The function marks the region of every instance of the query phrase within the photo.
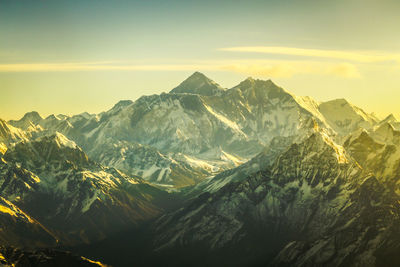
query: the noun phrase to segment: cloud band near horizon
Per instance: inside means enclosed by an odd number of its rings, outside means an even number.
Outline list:
[[[400,54],[395,53],[391,53],[376,51],[349,51],[333,50],[311,49],[288,47],[262,46],[243,46],[239,47],[228,47],[218,49],[221,51],[249,53],[275,54],[282,55],[298,56],[303,57],[321,58],[332,59],[345,60],[363,63],[383,62],[388,61],[395,61],[400,62]]]

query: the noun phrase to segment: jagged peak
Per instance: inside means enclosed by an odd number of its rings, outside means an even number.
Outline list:
[[[202,73],[198,71],[195,71],[192,75],[187,78],[190,79],[197,78],[204,79],[208,79],[209,81],[209,78]]]
[[[58,145],[60,147],[62,146],[67,147],[73,149],[77,149],[78,147],[75,142],[69,139],[64,135],[56,131],[54,135],[53,135],[50,137],[55,139],[54,140]]]
[[[26,136],[24,131],[23,131],[19,128],[15,127],[11,124],[2,119],[0,119],[0,140],[5,138],[5,142],[13,140],[15,141],[18,140],[22,140],[26,139]]]
[[[9,126],[9,124],[4,120],[0,118],[0,126],[3,128],[8,128]]]
[[[346,142],[345,140],[344,145],[347,149],[347,147],[355,147],[361,144],[364,146],[373,147],[375,148],[373,149],[378,149],[384,145],[383,143],[378,141],[374,138],[371,135],[368,131],[362,128],[359,128],[359,129],[355,131],[347,137]]]
[[[112,110],[122,108],[130,105],[134,102],[130,100],[121,100],[115,104],[112,109]]]
[[[318,109],[327,120],[331,127],[340,133],[347,134],[355,129],[355,127],[361,126],[365,128],[371,128],[378,122],[375,116],[367,113],[362,109],[352,104],[343,98],[332,100],[319,104]]]
[[[278,86],[270,79],[266,80],[256,79],[250,76],[248,77],[237,85],[236,87],[240,86],[241,85],[246,85],[263,84],[273,85]]]
[[[61,120],[54,114],[52,114],[50,115],[44,119],[47,121],[50,120]]]
[[[91,114],[85,111],[86,112],[83,112],[79,114],[78,115],[78,116],[89,117],[91,116]]]
[[[397,120],[395,116],[391,113],[392,114],[389,114],[386,118],[381,121],[382,122],[397,122]]]
[[[248,77],[244,80],[240,83],[255,83],[256,80],[252,77],[250,76]]]
[[[64,135],[61,133],[57,131],[55,133],[51,135],[47,135],[40,138],[34,141],[35,142],[49,142],[47,141],[54,142],[59,148],[63,147],[67,147],[73,149],[80,149],[77,144],[73,141],[69,139]]]
[[[323,147],[331,148],[335,155],[338,162],[339,163],[343,164],[344,163],[348,163],[348,161],[344,148],[340,145],[336,144],[325,132],[321,131],[317,128],[314,133],[313,132],[305,142],[309,145],[313,146],[317,145],[318,152],[319,151],[320,151],[322,146]]]
[[[202,73],[196,71],[181,83],[182,84],[192,82],[201,82],[201,81],[205,82],[212,81],[212,80]]]
[[[57,114],[56,117],[62,120],[65,120],[69,118],[69,116],[64,114]]]
[[[391,131],[391,132],[395,131],[394,127],[393,126],[390,122],[386,121],[385,122],[379,125],[375,131],[375,132],[380,131]]]
[[[392,124],[390,122],[386,121],[387,122],[382,123],[375,128],[373,132],[373,136],[378,140],[385,143],[393,141],[395,136],[400,136],[400,132],[396,130]]]
[[[319,105],[342,105],[340,106],[346,105],[350,105],[351,107],[351,103],[349,102],[344,98],[337,98],[339,99],[335,99],[324,102],[323,102]]]
[[[12,120],[8,121],[10,124],[16,127],[20,128],[24,130],[28,130],[31,126],[31,128],[35,128],[35,124],[36,125],[42,121],[43,119],[38,112],[34,111],[33,111],[25,114],[24,115],[20,120]]]
[[[206,76],[202,73],[198,72],[195,72],[191,75],[180,84],[169,92],[174,94],[185,93],[189,93],[194,94],[205,95],[209,96],[212,95],[216,95],[221,93],[225,90],[221,86]]]
[[[237,85],[231,89],[239,89],[243,91],[251,89],[269,90],[273,90],[287,94],[291,94],[289,92],[275,84],[271,79],[265,80],[257,79],[251,78],[253,77],[248,77]]]
[[[20,121],[25,120],[29,120],[34,123],[36,123],[41,120],[43,119],[37,111],[30,111],[32,112],[27,112],[20,120]]]

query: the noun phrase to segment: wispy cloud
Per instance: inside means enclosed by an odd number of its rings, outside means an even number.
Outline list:
[[[262,46],[245,46],[241,47],[231,47],[218,49],[222,51],[238,52],[257,53],[274,54],[296,56],[306,57],[321,58],[334,59],[345,60],[364,63],[374,62],[395,61],[400,61],[400,54],[374,51],[348,51],[332,50],[312,49],[308,49],[288,47]]]
[[[333,76],[345,78],[359,78],[362,76],[356,65],[348,63],[336,63],[313,61],[296,61],[274,60],[255,60],[253,61],[240,61],[237,63],[228,64],[222,67],[223,69],[240,73],[252,76],[262,77],[285,78],[289,78],[295,75],[320,75]]]
[[[297,75],[332,75],[347,78],[356,78],[361,76],[356,66],[348,63],[335,63],[312,61],[267,60],[253,60],[219,60],[209,61],[205,60],[188,62],[184,64],[136,64],[113,61],[114,62],[87,62],[65,63],[44,63],[10,64],[0,64],[0,72],[67,72],[90,71],[199,71],[229,71],[257,77],[272,78],[288,78]]]
[[[252,76],[263,77],[284,78],[291,77],[294,75],[300,73],[290,64],[285,63],[271,64],[248,64],[231,64],[220,67],[225,70],[244,74]]]
[[[0,64],[0,72],[53,72],[62,71],[66,72],[71,71],[137,71],[169,71],[190,70],[194,70],[203,67],[207,69],[217,68],[216,67],[210,66],[202,66],[190,64],[167,64],[145,65],[123,64],[112,64],[93,62],[77,63],[40,63],[18,64]]]
[[[355,65],[347,63],[341,63],[343,64],[338,64],[333,66],[328,69],[328,72],[332,74],[340,77],[351,78],[360,78],[361,76],[360,72],[359,71]]]

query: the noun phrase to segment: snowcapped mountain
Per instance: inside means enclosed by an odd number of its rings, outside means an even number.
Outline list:
[[[208,170],[202,166],[190,165],[184,155],[182,160],[180,160],[180,155],[164,155],[156,149],[150,146],[125,141],[114,144],[107,143],[98,146],[90,152],[93,158],[105,166],[112,166],[127,173],[139,176],[155,184],[164,186],[169,185],[177,187],[191,185],[193,185],[202,180],[202,178],[212,175],[212,169]]]
[[[175,251],[185,251],[186,255],[179,258],[181,265],[195,260],[203,264],[217,265],[221,263],[247,266],[257,264],[280,266],[335,266],[361,264],[367,266],[378,266],[385,262],[388,256],[395,261],[399,259],[395,251],[399,250],[397,233],[399,222],[399,198],[391,188],[366,173],[336,144],[326,134],[315,132],[301,142],[293,144],[276,158],[270,168],[253,172],[240,181],[228,183],[220,189],[211,193],[203,193],[183,208],[158,220],[155,226],[155,253],[164,260]]]
[[[185,194],[189,196],[197,195],[203,192],[215,192],[227,184],[233,182],[243,181],[249,175],[253,173],[271,168],[271,165],[278,156],[291,145],[301,141],[306,137],[315,132],[322,132],[328,136],[328,135],[324,129],[320,129],[315,119],[311,118],[302,125],[301,129],[297,135],[284,137],[282,136],[277,136],[273,138],[263,151],[248,161],[236,167],[220,173],[217,175],[210,177],[199,183],[195,186],[184,191]]]
[[[215,82],[210,79],[203,74],[199,72],[195,72],[178,86],[169,92],[177,94],[182,93],[186,93],[202,95],[208,96],[215,95],[219,95],[223,93],[224,89],[219,85]]]
[[[386,118],[379,122],[379,126],[380,125],[387,123],[390,123],[396,130],[400,130],[400,122],[395,118],[393,114],[391,114],[386,117]]]
[[[34,111],[26,113],[20,120],[10,120],[9,123],[15,127],[19,128],[25,131],[33,130],[37,128],[37,126],[43,119],[38,112]]]
[[[372,114],[368,114],[361,109],[353,105],[344,99],[338,99],[330,101],[321,103],[319,106],[319,110],[331,127],[338,133],[342,135],[346,135],[350,133],[359,128],[370,129],[380,121],[377,117]]]
[[[388,184],[395,189],[398,194],[400,194],[400,144],[400,131],[396,131],[390,123],[384,123],[377,128],[369,132],[363,129],[355,132],[348,137],[344,144],[345,149],[351,154],[364,169],[373,173],[382,181]]]
[[[74,140],[78,140],[87,153],[97,160],[101,158],[108,158],[105,164],[117,164],[112,166],[121,168],[121,162],[120,151],[102,156],[102,147],[106,144],[111,144],[118,150],[122,143],[129,143],[128,147],[133,147],[138,143],[156,149],[161,154],[180,164],[179,169],[186,169],[195,162],[204,162],[200,165],[208,167],[211,163],[211,169],[222,170],[234,167],[257,154],[276,136],[294,136],[300,131],[303,123],[311,118],[315,118],[321,126],[329,129],[322,116],[314,106],[310,98],[301,100],[269,81],[256,80],[249,78],[233,88],[228,90],[220,90],[214,94],[202,94],[182,89],[205,81],[216,87],[215,83],[201,74],[195,73],[179,86],[180,90],[173,90],[167,94],[147,96],[142,97],[135,102],[123,101],[116,105],[110,110],[99,115],[99,120],[86,123],[83,135],[76,138],[76,134],[65,133]],[[191,185],[195,181],[185,178],[186,182],[182,183],[174,180],[182,180],[181,175],[175,176],[173,171],[157,167],[157,161],[153,162],[153,158],[147,158],[148,172],[140,166],[134,166],[129,162],[130,168],[122,168],[137,174],[141,173],[147,179],[170,185]],[[198,176],[199,170],[190,170],[189,176]],[[81,126],[72,123],[76,133]],[[208,174],[208,170],[203,169],[199,172]],[[108,157],[111,154],[117,155],[114,159]],[[160,176],[160,172],[167,173],[165,177]],[[177,158],[175,154],[184,154]],[[220,151],[215,150],[216,146]]]
[[[248,78],[232,88],[225,89],[197,71],[170,92],[142,97],[135,101],[123,100],[107,111],[97,114],[82,113],[74,116],[54,115],[43,118],[36,112],[28,113],[19,121],[0,122],[0,241],[11,246],[47,246],[59,242],[64,245],[87,243],[98,247],[109,242],[115,242],[101,251],[113,259],[123,251],[128,251],[124,257],[135,258],[135,263],[166,263],[184,265],[195,262],[202,265],[332,266],[395,266],[400,264],[400,220],[400,138],[399,123],[393,115],[381,120],[342,99],[320,103],[309,97],[295,96],[272,82]],[[114,243],[124,234],[127,241],[118,246]]]
[[[0,196],[0,241],[2,245],[24,247],[53,246],[58,242],[55,236],[34,219],[24,212],[11,202]]]
[[[224,88],[197,71],[169,93],[158,95],[144,96],[133,102],[129,100],[120,101],[110,110],[97,115],[84,113],[70,117],[63,115],[52,115],[43,120],[37,113],[28,113],[19,121],[12,121],[13,125],[33,125],[41,129],[33,136],[48,135],[58,131],[75,141],[89,156],[103,164],[122,169],[130,175],[139,175],[148,180],[166,186],[180,187],[191,185],[224,170],[235,167],[257,155],[274,137],[281,136],[286,137],[299,135],[304,124],[312,118],[332,136],[336,134],[343,136],[360,126],[371,127],[375,124],[375,118],[343,100],[338,100],[320,104],[309,97],[298,97],[281,88],[269,80],[265,81],[249,78],[229,90]],[[338,121],[334,116],[339,113],[342,121]]]
[[[6,151],[8,146],[12,145],[13,144],[22,140],[27,140],[29,136],[22,130],[13,126],[9,124],[5,121],[1,119],[0,120],[0,155],[4,154]]]
[[[49,136],[45,136],[33,141],[25,141],[18,143],[7,151],[2,160],[1,172],[2,174],[1,195],[12,201],[22,210],[28,213],[58,236],[63,243],[88,242],[103,238],[114,231],[136,224],[141,221],[152,218],[160,213],[164,207],[168,206],[168,194],[151,186],[139,178],[130,177],[113,168],[105,167],[89,159],[85,153],[74,142],[59,133]]]

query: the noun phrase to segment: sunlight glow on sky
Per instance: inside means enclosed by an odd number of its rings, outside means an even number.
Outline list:
[[[230,88],[249,76],[262,79],[271,79],[289,91],[299,95],[308,95],[320,101],[324,101],[336,98],[345,98],[369,112],[374,112],[383,118],[391,112],[400,120],[400,36],[397,29],[400,24],[400,0],[348,0],[326,1],[309,0],[198,1],[188,1],[68,0],[0,0],[0,119],[16,119],[29,111],[36,110],[44,116],[61,113],[70,115],[84,112],[97,113],[108,109],[121,99],[136,99],[141,96],[169,91],[195,71],[200,71],[224,87]]]

